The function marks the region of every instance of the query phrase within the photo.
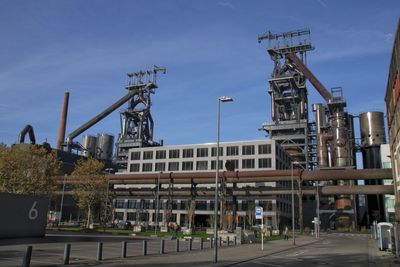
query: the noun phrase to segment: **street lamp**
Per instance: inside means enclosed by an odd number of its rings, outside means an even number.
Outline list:
[[[155,235],[157,235],[158,225],[159,208],[160,194],[159,192],[160,188],[160,176],[162,172],[160,172],[158,173],[157,184],[157,194],[156,203],[155,224]]]
[[[230,97],[226,96],[220,96],[219,98],[218,96],[217,115],[217,138],[216,159],[216,165],[215,188],[214,219],[214,262],[217,263],[218,261],[218,236],[217,228],[218,206],[218,189],[219,167],[219,152],[220,130],[220,103],[223,102],[231,102],[234,100]]]
[[[294,202],[294,190],[293,165],[297,165],[304,169],[302,165],[298,162],[296,161],[292,161],[291,164],[291,189],[292,207],[292,240],[293,240],[292,244],[295,245],[295,219]]]
[[[61,225],[62,214],[63,206],[64,198],[65,190],[65,186],[66,182],[67,174],[64,175],[63,184],[62,193],[61,202],[58,221]]]
[[[319,192],[319,181],[316,181],[316,203],[317,201],[316,210],[317,215],[316,232],[316,239],[319,239],[320,233],[320,209]]]

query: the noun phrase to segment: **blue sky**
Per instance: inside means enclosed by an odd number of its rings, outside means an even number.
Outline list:
[[[33,125],[38,143],[46,140],[55,147],[63,94],[65,90],[71,92],[67,128],[67,135],[125,94],[124,86],[126,73],[148,68],[155,64],[167,68],[167,74],[158,76],[158,88],[153,98],[152,114],[155,121],[155,140],[163,139],[166,145],[212,142],[216,139],[216,108],[218,95],[229,95],[236,101],[222,105],[221,120],[221,141],[232,141],[264,138],[264,133],[258,130],[263,122],[270,121],[270,98],[267,92],[267,81],[272,69],[272,62],[266,54],[266,43],[257,44],[257,36],[269,30],[277,32],[310,27],[315,50],[308,54],[308,65],[326,87],[343,86],[349,112],[356,115],[366,111],[385,111],[384,98],[389,62],[400,9],[400,1],[345,1],[311,0],[299,1],[147,1],[42,1],[1,0],[0,5],[0,96],[0,141],[9,145],[17,141],[18,134],[27,123]],[[118,111],[103,120],[84,134],[110,133],[117,136],[120,128]],[[309,104],[324,101],[309,84]]]

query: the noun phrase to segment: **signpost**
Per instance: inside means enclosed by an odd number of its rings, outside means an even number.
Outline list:
[[[259,206],[258,205],[255,209],[255,215],[256,219],[261,219],[261,250],[263,250],[263,242],[264,234],[263,217],[263,207]]]

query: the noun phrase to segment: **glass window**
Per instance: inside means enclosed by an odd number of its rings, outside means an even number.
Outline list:
[[[179,158],[179,149],[175,149],[173,150],[169,150],[169,158]]]
[[[127,220],[130,221],[136,221],[136,212],[127,212]]]
[[[231,164],[232,169],[235,170],[239,168],[239,161],[237,160],[227,160],[225,164],[225,166],[227,169],[227,170],[230,168],[227,168],[228,161],[229,163],[230,164]]]
[[[153,151],[144,151],[143,154],[143,158],[144,160],[148,160],[153,159]]]
[[[128,200],[127,207],[129,209],[135,209],[136,207],[136,202],[137,204],[136,200]]]
[[[239,155],[239,147],[237,146],[228,146],[227,149],[227,156],[234,156]]]
[[[115,208],[125,208],[125,200],[117,199],[115,202]]]
[[[272,166],[272,162],[271,158],[260,158],[258,162],[258,168],[271,168]]]
[[[208,157],[208,148],[197,148],[197,157]]]
[[[255,160],[253,159],[242,159],[242,169],[248,169],[255,168]]]
[[[159,162],[155,163],[155,171],[160,172],[161,172],[165,171],[166,163],[164,162]]]
[[[115,212],[114,214],[114,218],[119,220],[123,220],[124,218],[124,212]]]
[[[212,154],[211,156],[214,157],[218,155],[216,155],[217,149],[218,148],[214,147],[212,149],[211,155]],[[223,147],[219,147],[219,156],[223,156]]]
[[[183,149],[183,153],[181,154],[183,154],[183,158],[192,158],[194,153],[194,150],[192,149]]]
[[[168,171],[179,171],[179,162],[169,162],[168,167]]]
[[[166,151],[164,150],[158,150],[160,151],[156,151],[156,159],[166,159]]]
[[[138,163],[133,163],[135,164],[130,164],[130,172],[139,172],[140,170],[140,164]]]
[[[258,154],[271,154],[271,144],[262,144],[258,146]]]
[[[207,210],[207,201],[196,201],[196,210]]]
[[[131,152],[131,160],[140,160],[140,158],[141,152],[135,151],[137,152]]]
[[[193,162],[182,162],[182,171],[194,170],[193,169]]]
[[[152,163],[143,163],[142,168],[142,172],[152,172]]]
[[[242,155],[254,155],[255,148],[254,145],[243,145],[242,148]]]
[[[208,161],[197,161],[196,164],[196,170],[207,170],[208,168]]]
[[[211,169],[214,170],[216,169],[216,162],[217,161],[213,160],[211,162]],[[223,161],[221,160],[219,160],[219,168],[220,170],[223,169]]]

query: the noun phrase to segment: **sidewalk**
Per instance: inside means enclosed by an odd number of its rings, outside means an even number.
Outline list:
[[[392,252],[385,251],[381,251],[378,249],[376,240],[375,240],[371,238],[368,242],[368,246],[369,262],[371,267],[387,267],[400,266],[400,262]]]
[[[214,258],[213,249],[201,250],[182,253],[172,253],[168,254],[151,256],[152,257],[145,256],[133,257],[125,259],[115,259],[102,261],[101,263],[97,262],[100,266],[105,266],[109,267],[114,266],[162,266],[166,267],[173,266],[231,266],[251,259],[255,259],[276,253],[317,242],[314,237],[308,236],[300,236],[296,238],[296,245],[292,246],[292,240],[283,240],[269,241],[264,244],[264,251],[261,251],[261,244],[249,244],[239,245],[235,247],[226,247],[218,248],[218,264],[214,264],[213,260]],[[96,262],[91,262],[90,265]]]

